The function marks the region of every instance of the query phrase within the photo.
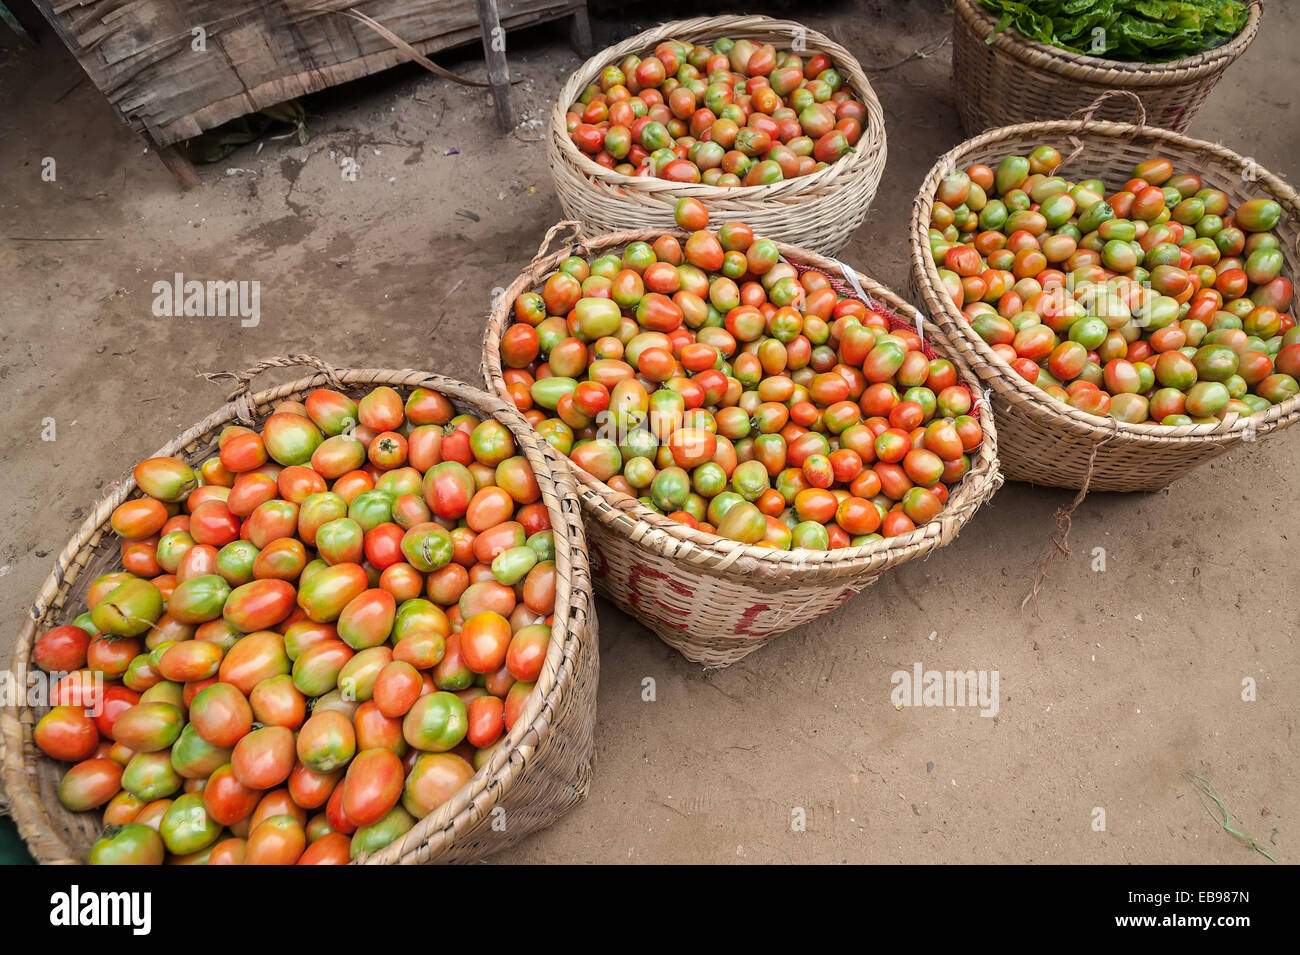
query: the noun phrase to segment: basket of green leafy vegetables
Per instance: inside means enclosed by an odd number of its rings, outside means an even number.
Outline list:
[[[1140,96],[1151,124],[1183,132],[1229,65],[1246,50],[1257,32],[1263,8],[1258,0],[954,0],[953,88],[962,123],[969,135],[990,127],[1064,118],[1110,90],[1128,90]],[[1099,119],[1125,119],[1101,113]]]

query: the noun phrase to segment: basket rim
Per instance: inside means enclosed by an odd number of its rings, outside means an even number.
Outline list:
[[[831,571],[838,577],[848,572],[890,567],[890,559],[916,547],[926,552],[951,541],[979,507],[1000,487],[1003,479],[998,467],[996,426],[991,407],[976,376],[945,333],[901,296],[835,258],[776,242],[784,259],[817,268],[833,276],[836,271],[851,272],[870,298],[879,299],[924,330],[924,339],[943,348],[972,394],[985,439],[966,474],[938,518],[909,533],[859,546],[825,551],[801,548],[784,551],[755,547],[695,529],[654,512],[634,498],[614,490],[563,455],[559,456],[574,473],[584,509],[607,526],[619,518],[631,519],[632,529],[615,531],[672,559],[682,559],[706,569],[724,570],[743,557],[755,562],[761,573],[774,576],[790,571],[812,575]],[[516,297],[538,283],[573,251],[572,247],[535,260],[499,298],[486,328],[482,372],[491,392],[499,396],[506,394],[499,354],[500,336],[511,323],[509,311]],[[687,238],[685,230],[649,228],[623,231],[578,241],[578,248],[593,251],[666,235]]]
[[[551,729],[550,721],[573,682],[573,669],[582,662],[570,651],[590,639],[594,606],[589,584],[584,591],[575,581],[590,580],[586,547],[581,521],[564,521],[561,502],[572,496],[573,478],[545,441],[519,440],[532,430],[513,406],[472,385],[439,374],[407,369],[333,368],[277,386],[238,395],[161,447],[152,456],[181,456],[192,442],[213,439],[224,424],[248,420],[248,414],[291,396],[302,396],[319,387],[386,384],[398,387],[427,387],[508,425],[536,473],[556,537],[557,605],[566,607],[564,622],[556,621],[542,670],[519,718],[486,763],[454,794],[389,845],[352,861],[359,863],[394,863],[443,834],[451,835],[476,812],[481,797],[488,792],[496,803],[509,792]],[[11,812],[29,850],[44,862],[84,861],[56,827],[50,826],[31,767],[43,757],[24,736],[22,716],[32,708],[25,705],[0,712],[0,737],[3,741],[3,778]],[[113,509],[137,489],[130,471],[96,504],[60,554],[27,614],[12,656],[11,670],[25,682],[32,641],[43,617],[64,609],[59,591],[66,581],[69,587],[84,570],[71,562],[107,524]],[[60,859],[44,848],[55,844],[64,853]],[[307,363],[283,361],[279,365]]]
[[[998,31],[990,46],[1007,53],[1023,63],[1052,73],[1075,82],[1124,83],[1130,88],[1182,85],[1223,69],[1238,58],[1255,39],[1262,17],[1262,0],[1249,0],[1248,19],[1240,32],[1223,45],[1176,60],[1157,62],[1114,60],[1080,54],[1027,38],[1010,26]],[[976,0],[954,0],[954,14],[982,43],[995,33],[998,19]]]
[[[1214,162],[1235,167],[1238,172],[1251,167],[1256,180],[1289,210],[1292,220],[1300,226],[1300,195],[1279,177],[1221,145],[1159,127],[1096,121],[1085,119],[1023,123],[991,129],[961,142],[940,157],[923,181],[913,203],[910,237],[913,278],[928,310],[950,334],[953,343],[968,356],[981,379],[990,382],[995,392],[1015,394],[1031,411],[1051,420],[1063,419],[1098,440],[1117,437],[1154,446],[1175,443],[1236,440],[1239,434],[1266,424],[1273,431],[1300,416],[1300,393],[1262,412],[1250,415],[1230,414],[1216,424],[1166,425],[1125,423],[1109,416],[1098,416],[1075,409],[1022,378],[976,334],[942,290],[937,266],[929,252],[929,223],[938,184],[948,170],[957,167],[972,153],[1021,136],[1049,137],[1058,135],[1085,144],[1089,137],[1136,140],[1145,139],[1206,155]]]
[[[657,199],[662,193],[668,198],[690,197],[702,200],[787,201],[815,194],[844,176],[866,173],[873,154],[856,149],[821,171],[776,183],[754,186],[719,187],[700,183],[680,183],[654,177],[627,176],[600,165],[577,148],[568,134],[565,119],[567,105],[611,62],[666,40],[705,34],[717,36],[728,28],[749,27],[801,31],[812,47],[828,53],[868,110],[860,141],[879,140],[883,146],[886,134],[883,109],[861,65],[850,51],[821,33],[794,21],[759,15],[723,15],[665,22],[596,53],[572,73],[558,94],[551,111],[550,136],[552,162],[565,162],[583,178],[606,188]]]

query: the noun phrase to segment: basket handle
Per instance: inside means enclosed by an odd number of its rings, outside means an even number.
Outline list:
[[[290,354],[265,359],[245,371],[219,371],[197,375],[213,382],[228,378],[237,381],[236,388],[229,394],[227,400],[236,405],[236,413],[240,420],[250,424],[254,419],[254,408],[250,396],[252,382],[261,373],[272,368],[305,366],[314,368],[325,377],[332,387],[342,389],[344,385],[336,368],[318,357],[305,354]]]
[[[1147,117],[1146,110],[1139,96],[1130,90],[1117,89],[1103,92],[1087,106],[1074,111],[1069,117],[1079,116],[1078,128],[1075,133],[1068,135],[1068,139],[1076,148],[1058,165],[1058,169],[1066,165],[1079,155],[1086,146],[1079,137],[1093,121],[1095,113],[1107,100],[1115,98],[1128,100],[1135,109],[1137,121],[1134,125],[1137,132],[1145,128]]]
[[[1058,509],[1055,516],[1058,532],[1050,537],[1051,548],[1035,575],[1031,588],[1020,603],[1022,612],[1032,600],[1036,616],[1038,612],[1038,594],[1047,577],[1049,569],[1057,553],[1070,556],[1069,538],[1074,513],[1088,495],[1099,450],[1118,436],[1119,420],[1112,417],[1110,421],[1112,430],[1108,436],[1092,444],[1085,475],[1080,488],[1069,505]]]
[[[570,246],[575,245],[581,245],[584,238],[581,223],[577,220],[570,219],[558,222],[548,229],[535,255],[529,265],[529,269],[535,269],[551,252],[551,245],[567,231],[572,234],[567,237],[567,242]]]

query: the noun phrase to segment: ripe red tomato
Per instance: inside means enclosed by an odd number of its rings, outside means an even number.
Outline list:
[[[79,626],[64,625],[55,627],[47,631],[34,642],[32,653],[33,662],[43,670],[51,673],[76,671],[85,665],[87,651],[90,641],[90,635]]]
[[[83,708],[74,706],[55,706],[38,722],[33,730],[33,740],[44,753],[54,759],[69,762],[78,762],[89,758],[95,751],[100,741],[100,735],[94,721]]]

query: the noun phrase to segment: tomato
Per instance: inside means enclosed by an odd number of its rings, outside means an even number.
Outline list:
[[[168,457],[155,457],[144,460],[135,466],[133,476],[140,489],[150,497],[166,503],[180,503],[199,485],[198,477],[189,465],[179,459]]]
[[[203,739],[215,746],[233,746],[252,729],[253,717],[252,708],[242,692],[233,684],[226,682],[217,682],[199,691],[194,697],[189,710],[190,723]]]
[[[142,540],[157,534],[166,522],[169,516],[166,505],[159,501],[151,498],[143,498],[124,502],[113,511],[110,521],[114,531],[121,537],[127,540]]]
[[[202,794],[205,810],[211,819],[224,826],[231,826],[251,816],[261,798],[261,791],[246,786],[237,779],[231,765],[227,763],[218,767],[210,774]]]
[[[377,748],[359,752],[349,767],[343,785],[342,809],[349,822],[359,828],[375,824],[397,805],[402,795],[405,775],[401,759],[389,749]]]
[[[159,619],[163,611],[163,597],[157,587],[147,580],[130,579],[119,584],[91,608],[91,621],[102,634],[124,637],[131,637],[143,634]]]
[[[295,753],[295,741],[293,731],[281,726],[268,726],[253,730],[241,738],[235,746],[231,758],[231,766],[236,779],[249,788],[263,790],[273,788],[286,780],[293,768]]]
[[[444,460],[430,468],[424,477],[423,492],[425,501],[436,516],[449,519],[457,519],[464,516],[476,489],[474,477],[465,466],[455,461]]]
[[[401,719],[385,717],[372,699],[363,703],[358,707],[354,716],[354,723],[358,750],[378,748],[386,748],[401,756],[407,752],[408,746],[403,736]]]
[[[504,707],[503,701],[495,696],[485,695],[471,701],[467,709],[469,726],[466,738],[471,745],[479,748],[493,744],[504,733],[504,723],[503,719]]]
[[[364,702],[372,698],[374,685],[380,672],[392,659],[392,650],[386,646],[375,646],[363,650],[355,654],[343,665],[338,674],[338,687],[350,699]]]
[[[346,766],[355,753],[356,742],[354,728],[346,716],[334,711],[326,711],[313,714],[303,726],[297,737],[296,746],[297,758],[308,768],[324,774]]]
[[[220,463],[227,471],[237,474],[256,470],[268,462],[268,454],[262,436],[256,432],[246,431],[235,435],[221,444],[219,454]]]
[[[122,712],[113,723],[114,737],[116,741],[139,753],[151,753],[165,750],[177,740],[185,723],[184,715],[179,707],[163,702],[140,702]]]
[[[424,753],[415,762],[406,781],[402,798],[402,806],[412,815],[422,817],[433,811],[465,785],[474,775],[474,768],[461,757],[451,753]]]
[[[350,855],[353,860],[383,848],[411,829],[417,820],[401,806],[395,806],[380,820],[369,826],[357,829],[350,842]]]
[[[293,677],[286,673],[260,681],[249,696],[249,703],[256,721],[264,725],[280,725],[296,731],[306,718],[306,698],[295,685]]]
[[[404,716],[420,696],[423,685],[419,670],[409,662],[394,659],[381,670],[376,680],[373,690],[373,699],[385,717],[396,718]]]
[[[94,716],[95,726],[101,735],[110,739],[115,739],[113,729],[117,719],[123,712],[139,702],[139,694],[133,690],[124,686],[110,685],[104,691],[98,714]]]
[[[297,863],[307,847],[306,833],[301,822],[292,815],[275,815],[263,821],[250,831],[244,850],[244,865],[291,865]]]
[[[393,650],[393,660],[408,663],[420,670],[432,668],[441,661],[445,653],[445,634],[432,630],[410,632],[399,639]]]
[[[246,517],[262,504],[275,498],[279,491],[278,480],[255,470],[239,475],[235,480],[228,496],[224,503],[226,512],[239,517]],[[212,510],[209,520],[212,524],[212,530],[207,534],[214,537],[228,533],[228,520],[220,509]],[[238,521],[235,525],[236,537],[238,534]],[[195,521],[191,515],[191,525]]]
[[[90,865],[159,865],[163,863],[166,850],[162,839],[156,831],[140,823],[128,822],[119,826],[109,826],[91,847],[88,858]]]
[[[170,754],[164,751],[149,753],[135,753],[127,762],[122,772],[121,787],[142,800],[157,800],[174,794],[181,789],[184,781],[171,764]],[[136,821],[146,822],[150,807],[146,806],[137,817]]]
[[[202,794],[188,793],[177,798],[166,811],[159,826],[159,833],[169,853],[180,855],[198,852],[214,844],[221,835],[222,825],[207,814]]]
[[[285,650],[283,636],[277,633],[263,630],[245,636],[233,646],[222,661],[218,672],[220,681],[233,684],[246,697],[254,688],[262,680],[290,672],[291,664]]]
[[[296,865],[346,865],[350,859],[350,838],[341,832],[328,832],[310,843],[297,861]]]
[[[326,772],[313,770],[301,763],[296,763],[291,773],[287,785],[289,798],[294,806],[304,809],[315,809],[325,805],[343,776],[343,769]]]
[[[521,681],[515,683],[510,689],[505,699],[504,720],[507,732],[511,729],[521,715],[526,702],[534,687],[534,683]]]
[[[510,625],[506,618],[492,611],[485,611],[471,617],[465,621],[460,632],[460,648],[466,665],[475,673],[485,673],[498,669],[505,661],[512,639]]]
[[[222,612],[224,619],[236,629],[248,633],[265,630],[281,622],[292,610],[297,593],[291,582],[275,579],[263,579],[253,581],[235,588],[226,599]]]
[[[350,602],[369,587],[369,579],[365,570],[358,563],[339,563],[325,568],[302,582],[297,595],[297,602],[310,619],[318,623],[327,623],[335,621]]]
[[[90,670],[101,674],[108,679],[114,679],[120,677],[125,673],[133,659],[140,653],[142,646],[139,640],[133,638],[101,636],[89,642],[86,664]]]
[[[468,721],[465,705],[451,692],[440,691],[418,698],[403,720],[403,736],[413,748],[430,752],[445,752],[454,748],[464,739],[468,728]]]
[[[371,588],[363,591],[351,599],[342,609],[337,620],[337,629],[340,639],[356,651],[384,643],[391,633],[396,613],[396,602],[391,594],[381,588]]]
[[[83,708],[74,706],[55,706],[38,721],[33,731],[33,742],[47,755],[54,759],[71,762],[78,762],[88,758],[94,753],[100,742],[100,735],[95,722]]]
[[[108,758],[89,758],[75,764],[63,775],[58,787],[58,799],[65,808],[73,812],[83,812],[105,804],[120,790],[124,770],[120,764]]]

